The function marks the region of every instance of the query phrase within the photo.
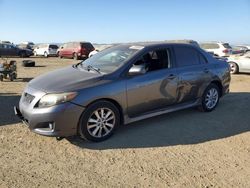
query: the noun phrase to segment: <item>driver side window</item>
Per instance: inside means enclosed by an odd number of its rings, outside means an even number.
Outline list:
[[[172,67],[171,66],[170,59],[170,54],[168,49],[158,49],[156,50],[150,51],[145,54],[135,62],[133,66],[140,65],[141,65],[145,66],[146,72],[149,72],[163,69]]]

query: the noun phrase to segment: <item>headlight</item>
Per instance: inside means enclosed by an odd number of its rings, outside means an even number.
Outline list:
[[[43,96],[40,100],[38,104],[38,107],[41,108],[53,106],[59,104],[69,101],[73,100],[77,95],[77,92],[68,92],[70,93],[65,93],[51,94],[47,94]]]

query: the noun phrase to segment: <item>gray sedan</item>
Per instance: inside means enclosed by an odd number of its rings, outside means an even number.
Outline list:
[[[113,47],[100,52],[94,56],[83,62],[42,75],[30,81],[23,93],[19,103],[19,107],[15,107],[15,112],[30,129],[36,133],[47,136],[64,137],[79,134],[81,138],[92,141],[101,141],[110,137],[118,126],[154,116],[179,110],[192,107],[198,107],[201,111],[209,112],[215,109],[219,101],[220,97],[229,92],[230,76],[230,72],[229,65],[225,62],[216,59],[201,49],[195,46],[187,44],[161,43],[138,43],[134,44],[126,44]]]

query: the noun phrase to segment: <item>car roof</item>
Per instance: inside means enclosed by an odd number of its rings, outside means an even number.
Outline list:
[[[192,44],[187,43],[183,42],[184,43],[178,42],[171,42],[165,41],[162,41],[158,42],[140,42],[126,43],[120,44],[116,46],[135,46],[150,47],[154,47],[166,45],[185,46],[190,46],[198,48],[198,47]]]

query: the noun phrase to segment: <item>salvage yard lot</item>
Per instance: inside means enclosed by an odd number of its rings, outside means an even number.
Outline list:
[[[156,117],[121,127],[116,131],[115,135],[106,141],[99,143],[90,143],[83,141],[76,137],[65,139],[59,142],[54,138],[40,136],[29,131],[13,114],[13,106],[17,105],[21,94],[26,84],[34,77],[49,71],[76,63],[76,61],[69,59],[47,58],[29,58],[36,61],[36,67],[30,68],[21,67],[22,58],[17,58],[18,64],[18,79],[13,82],[5,81],[0,83],[0,187],[81,187],[85,186],[104,187],[183,187],[250,187],[250,74],[233,75],[230,89],[231,93],[222,98],[217,109],[210,113],[202,113],[193,108]]]

